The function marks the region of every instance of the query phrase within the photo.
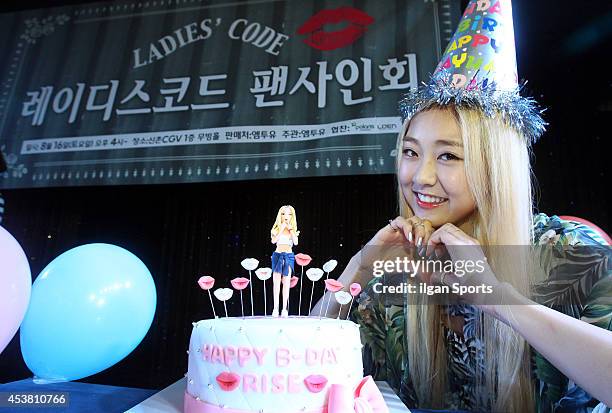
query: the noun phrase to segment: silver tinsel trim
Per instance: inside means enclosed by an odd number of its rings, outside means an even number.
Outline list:
[[[494,117],[498,114],[512,126],[522,133],[530,143],[535,143],[545,130],[546,123],[540,115],[545,111],[539,107],[536,101],[528,97],[523,97],[519,94],[525,83],[512,90],[497,91],[495,82],[487,83],[486,79],[482,82],[474,84],[470,87],[462,88],[454,88],[451,84],[451,74],[443,70],[432,76],[430,84],[424,84],[419,88],[406,94],[399,102],[399,109],[403,120],[410,118],[420,111],[435,105],[443,106],[455,105],[479,109],[487,116]]]

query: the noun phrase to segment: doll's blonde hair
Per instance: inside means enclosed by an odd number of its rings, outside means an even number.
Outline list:
[[[500,281],[511,283],[520,294],[528,296],[530,291],[530,260],[524,255],[517,263],[516,256],[511,260],[499,250],[509,251],[508,246],[531,246],[533,226],[531,172],[529,147],[524,137],[498,117],[487,117],[480,110],[451,106],[428,109],[448,111],[456,120],[461,132],[464,149],[464,166],[469,188],[475,200],[476,208],[471,217],[473,233],[469,234],[480,242],[490,265]],[[485,377],[475,374],[476,410],[488,410],[498,412],[533,412],[535,406],[528,345],[519,333],[495,318],[477,310],[476,335],[484,346]],[[421,407],[444,408],[443,400],[447,387],[448,366],[442,317],[446,317],[440,305],[427,304],[428,298],[417,296],[409,298],[416,300],[408,306],[406,320],[406,340],[409,371]],[[410,217],[413,213],[403,195],[398,174],[398,195],[400,215]],[[407,120],[398,138],[396,164],[398,172],[402,157],[402,140],[410,125]],[[500,248],[487,248],[490,246],[507,246]]]
[[[284,208],[289,208],[291,213],[291,218],[289,224],[290,228],[295,232],[296,236],[299,236],[299,232],[297,229],[297,219],[296,215],[295,210],[291,205],[285,205],[280,207],[277,214],[276,219],[273,226],[272,225],[271,234],[273,237],[279,234],[282,217],[282,212]]]

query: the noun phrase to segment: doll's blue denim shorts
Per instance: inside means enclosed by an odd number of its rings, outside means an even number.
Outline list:
[[[283,276],[289,276],[289,268],[291,268],[291,274],[295,273],[294,272],[295,254],[291,253],[282,252],[284,253],[274,252],[271,257],[272,263],[272,272],[279,272]]]

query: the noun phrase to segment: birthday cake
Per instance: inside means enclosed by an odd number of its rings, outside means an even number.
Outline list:
[[[304,254],[297,254],[296,261],[302,268],[299,279],[298,315],[279,317],[278,311],[270,317],[266,315],[267,292],[265,282],[273,275],[270,268],[257,268],[259,261],[253,258],[244,259],[241,264],[249,273],[249,278],[239,277],[229,280],[233,288],[217,288],[213,294],[223,305],[225,317],[217,315],[211,291],[216,282],[212,276],[201,276],[197,284],[208,294],[214,318],[194,323],[188,351],[187,385],[184,396],[184,413],[334,413],[361,412],[388,413],[388,409],[380,392],[371,377],[363,377],[362,354],[359,327],[351,321],[339,318],[331,319],[326,317],[332,295],[340,306],[340,315],[343,305],[351,306],[361,287],[357,284],[351,284],[347,292],[339,281],[329,278],[329,274],[337,265],[334,259],[323,264],[323,269],[309,268],[304,276],[304,267],[310,263],[311,258]],[[325,272],[327,278],[321,283],[329,293],[324,313],[321,305],[318,314],[311,314],[313,293],[317,281],[321,280]],[[264,316],[256,315],[253,303],[253,283],[252,270],[263,285]],[[240,317],[230,317],[225,303],[234,296],[234,290],[240,295]],[[308,310],[302,313],[302,286],[305,278],[311,283]],[[245,315],[243,291],[248,287],[251,316]],[[291,282],[291,288],[296,287],[298,282]]]
[[[260,412],[280,413],[327,412],[329,392],[334,384],[341,384],[353,392],[363,380],[361,345],[358,325],[350,321],[315,317],[290,317],[284,319],[257,317],[229,317],[200,321],[194,325],[189,347],[187,382],[185,397],[185,412],[219,413]]]

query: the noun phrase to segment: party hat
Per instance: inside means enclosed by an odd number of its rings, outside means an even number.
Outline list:
[[[434,105],[457,105],[478,108],[491,117],[500,116],[527,137],[530,142],[535,142],[545,130],[545,123],[541,117],[541,111],[533,99],[521,96],[520,91],[523,87],[518,81],[511,0],[470,0],[456,31],[444,53],[429,83],[414,91],[409,92],[400,102],[400,110],[404,119],[410,118],[419,111]]]

